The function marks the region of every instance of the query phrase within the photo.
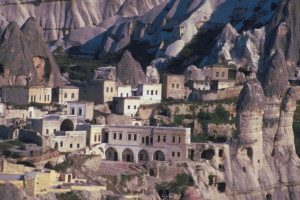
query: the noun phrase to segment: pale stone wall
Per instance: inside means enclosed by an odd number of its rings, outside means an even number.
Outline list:
[[[11,109],[11,108],[6,110],[6,118],[8,119],[19,118],[25,120],[26,118],[35,117],[41,117],[47,114],[49,112],[47,111],[43,111],[37,108],[33,107],[28,107],[28,109]]]
[[[29,92],[28,87],[6,87],[2,88],[2,100],[3,102],[14,103],[20,105],[27,105],[29,100]]]
[[[192,91],[192,92],[188,98],[188,100],[197,101],[207,101],[219,99],[226,99],[236,97],[238,97],[243,87],[244,86],[237,86],[239,87],[230,88],[226,88],[221,90],[213,91],[204,91],[196,90]]]
[[[185,91],[184,87],[185,77],[184,75],[168,75],[164,77],[163,82],[163,98],[167,99],[168,98],[170,97],[174,99],[185,99]]]
[[[132,117],[136,115],[138,111],[139,105],[140,107],[140,102],[141,102],[139,97],[131,97],[125,98],[119,97],[121,98],[114,98],[114,100],[116,103],[116,113],[119,114],[130,116]]]
[[[78,101],[79,99],[79,88],[75,87],[68,86],[70,87],[65,87],[59,88],[57,89],[58,95],[57,93],[58,99],[58,103],[62,105],[69,101]]]
[[[77,116],[79,120],[85,121],[86,119],[91,120],[93,119],[94,111],[94,102],[67,102],[67,114],[70,115],[75,115]]]
[[[58,132],[59,136],[53,136],[49,138],[50,142],[50,147],[53,148],[54,148],[61,152],[70,152],[75,151],[86,146],[86,131],[67,131],[63,132]]]
[[[161,102],[162,92],[162,85],[160,84],[140,84],[138,85],[137,96],[141,96],[141,104],[152,104],[159,103]]]
[[[116,97],[117,96],[117,92],[116,83],[115,81],[108,80],[104,80],[103,82],[103,86],[102,93],[100,93],[104,96],[102,97],[103,99],[102,103],[106,103],[110,101],[113,101],[113,97]]]
[[[128,97],[132,96],[131,91],[131,85],[127,85],[125,86],[118,86],[117,91],[118,89],[117,97]]]
[[[22,174],[24,173],[33,171],[36,168],[29,167],[23,166],[25,165],[20,165],[7,162],[5,159],[0,159],[0,172],[4,174]]]
[[[222,80],[224,81],[220,80],[218,82],[218,89],[222,89],[235,87],[235,81],[230,81]]]
[[[108,141],[105,147],[105,151],[111,147],[117,151],[119,161],[124,161],[127,159],[124,155],[125,150],[129,151],[132,155],[131,162],[138,162],[140,157],[139,156],[140,152],[143,150],[147,152],[147,156],[149,160],[154,160],[156,156],[155,155],[157,151],[161,152],[163,155],[163,160],[184,161],[187,157],[186,145],[190,143],[190,128],[170,127],[150,127],[145,126],[141,127],[137,126],[110,126],[103,129],[105,137],[108,137]]]
[[[39,103],[48,104],[52,102],[52,88],[48,87],[38,86],[29,86],[28,97],[28,104],[32,102]]]

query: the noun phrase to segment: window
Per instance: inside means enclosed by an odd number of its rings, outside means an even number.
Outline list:
[[[107,87],[106,90],[106,92],[109,92],[109,87]]]
[[[60,147],[63,147],[63,141],[60,142]]]
[[[181,137],[178,137],[177,140],[178,143],[181,143]]]
[[[67,98],[67,93],[64,93],[64,98]]]
[[[49,103],[50,99],[50,96],[48,95],[47,97],[49,98],[47,99]]]
[[[71,95],[72,100],[74,97],[75,99],[75,94],[73,92]]]
[[[224,77],[225,73],[226,72],[222,72],[221,77]]]
[[[116,139],[116,135],[118,134],[114,133],[112,134],[114,134],[113,139]]]
[[[74,145],[70,144],[70,148],[74,147],[72,146]]]
[[[149,136],[146,136],[146,145],[149,145]]]
[[[150,145],[153,145],[153,137],[150,137]]]
[[[216,77],[220,76],[219,75],[219,72],[216,72]]]
[[[142,143],[144,143],[144,137],[142,137]]]
[[[172,157],[176,156],[175,155],[175,152],[172,152]]]
[[[174,88],[174,84],[172,84],[172,88]]]
[[[149,90],[147,90],[147,95],[149,95]]]
[[[166,142],[166,136],[163,136],[163,142]]]
[[[158,95],[158,90],[156,90],[155,93],[155,95]]]
[[[78,142],[77,147],[78,148],[80,148],[80,144]]]
[[[151,91],[151,95],[153,95],[154,94],[152,89]]]
[[[41,101],[41,94],[39,97],[39,101]]]
[[[179,88],[179,84],[175,85],[178,87],[176,88]]]
[[[120,133],[119,136],[119,140],[122,140],[122,133]]]
[[[222,157],[223,155],[223,149],[219,149],[219,157]]]
[[[158,136],[157,141],[160,142],[160,136]]]
[[[47,96],[45,94],[44,99],[45,102],[47,100]]]
[[[131,140],[131,134],[128,134],[128,140]]]
[[[134,109],[136,109],[136,105],[134,105]]]
[[[126,93],[127,98],[129,95],[129,93]]]
[[[56,129],[55,128],[53,132],[56,133]]]
[[[111,152],[109,150],[108,154],[108,158],[111,158]]]
[[[36,102],[36,96],[34,94],[34,102]]]
[[[134,139],[136,142],[137,138],[137,135],[135,133],[134,135]]]
[[[128,105],[128,109],[130,109],[130,105]]]
[[[174,144],[175,142],[175,136],[173,136],[172,141]]]
[[[82,108],[79,108],[78,111],[78,115],[81,116],[82,114]]]
[[[101,135],[98,135],[98,140],[100,143],[101,139]]]
[[[49,134],[49,129],[46,129],[46,134]]]
[[[97,140],[97,135],[94,135],[94,142],[98,141]]]
[[[75,115],[75,109],[73,108],[71,108],[71,115]]]
[[[180,152],[177,152],[177,157],[180,157]]]
[[[111,92],[113,92],[113,87],[111,87]]]

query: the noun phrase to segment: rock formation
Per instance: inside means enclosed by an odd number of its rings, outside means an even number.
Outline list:
[[[147,82],[152,83],[158,84],[160,81],[160,75],[156,67],[154,66],[147,66],[146,70]]]
[[[0,79],[1,85],[37,85],[41,84],[51,86],[62,85],[64,82],[61,76],[57,65],[47,46],[43,39],[42,33],[39,26],[38,26],[33,18],[30,18],[24,25],[21,31],[15,22],[11,22],[7,27],[0,41],[0,57],[1,73],[3,74]]]
[[[146,83],[147,78],[140,64],[134,59],[129,51],[125,51],[125,52],[117,66],[117,79],[123,83],[123,84],[128,85],[136,86],[139,84]]]

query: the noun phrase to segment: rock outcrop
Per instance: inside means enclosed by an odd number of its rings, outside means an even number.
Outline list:
[[[0,81],[1,85],[43,85],[52,86],[63,85],[65,82],[61,76],[58,67],[45,42],[43,38],[42,31],[33,18],[29,18],[27,22],[23,26],[21,30],[15,22],[11,22],[7,27],[0,41],[0,62],[2,77],[1,75]]]
[[[128,85],[136,86],[139,84],[146,83],[147,79],[147,78],[140,64],[134,59],[129,51],[127,51],[126,50],[117,66],[116,72],[117,76],[117,79],[123,83],[123,84]]]
[[[154,66],[147,66],[146,70],[147,82],[152,83],[158,84],[160,81],[160,75],[156,67]]]

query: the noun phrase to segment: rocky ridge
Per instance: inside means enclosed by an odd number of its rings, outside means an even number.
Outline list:
[[[46,85],[51,87],[65,84],[66,82],[60,74],[58,67],[43,38],[42,31],[33,18],[29,18],[20,30],[19,26],[14,22],[10,23],[5,30],[0,42],[0,50],[1,54],[0,56],[1,72],[3,75],[0,79],[1,85]]]

